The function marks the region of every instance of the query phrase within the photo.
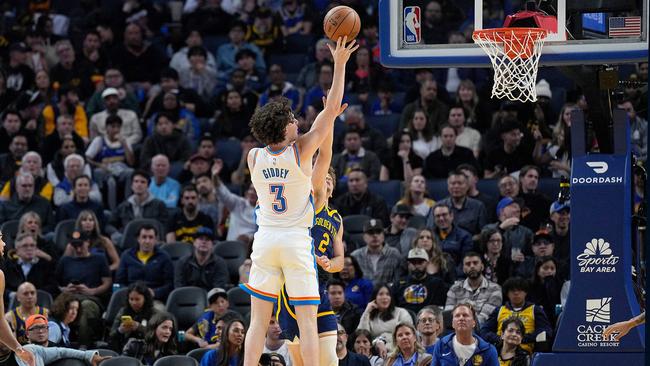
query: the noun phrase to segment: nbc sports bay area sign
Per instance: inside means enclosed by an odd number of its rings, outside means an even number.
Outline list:
[[[620,257],[613,255],[613,253],[609,242],[602,238],[594,238],[585,244],[585,248],[583,252],[577,256],[579,271],[583,273],[602,272],[616,272],[616,265],[620,262]]]

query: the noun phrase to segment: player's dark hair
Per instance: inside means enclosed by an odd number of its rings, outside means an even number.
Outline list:
[[[278,144],[285,140],[286,135],[285,131],[288,124],[292,122],[292,111],[290,101],[286,98],[282,97],[277,100],[269,103],[262,107],[256,110],[251,119],[249,125],[254,137],[266,145]]]

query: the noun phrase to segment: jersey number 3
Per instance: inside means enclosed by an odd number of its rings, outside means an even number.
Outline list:
[[[323,235],[323,239],[321,240],[319,244],[318,249],[321,253],[325,253],[330,242],[330,237],[328,233],[324,233]]]
[[[287,211],[287,206],[286,199],[284,196],[284,185],[269,185],[270,192],[274,197],[274,201],[272,205],[272,208],[275,213],[281,214]]]

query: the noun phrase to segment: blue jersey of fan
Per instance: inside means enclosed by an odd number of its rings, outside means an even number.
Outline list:
[[[336,210],[328,208],[326,204],[316,212],[315,221],[314,225],[311,230],[311,235],[313,239],[314,251],[316,256],[325,256],[331,260],[334,256],[334,241],[338,234],[342,221],[340,214]],[[318,272],[320,303],[317,314],[317,319],[318,333],[320,334],[337,330],[336,320],[336,316],[332,310],[326,290],[326,285],[331,276],[318,265]],[[282,337],[291,340],[295,337],[299,337],[299,332],[296,320],[294,308],[287,300],[289,300],[284,285],[278,299],[278,304],[276,316],[282,330]]]

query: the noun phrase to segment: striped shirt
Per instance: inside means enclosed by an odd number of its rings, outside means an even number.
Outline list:
[[[456,281],[448,291],[445,310],[452,310],[457,303],[469,303],[474,307],[479,323],[485,322],[489,317],[492,312],[502,304],[502,292],[501,287],[497,284],[488,280],[482,276],[482,284],[474,291],[468,283],[468,279]]]

